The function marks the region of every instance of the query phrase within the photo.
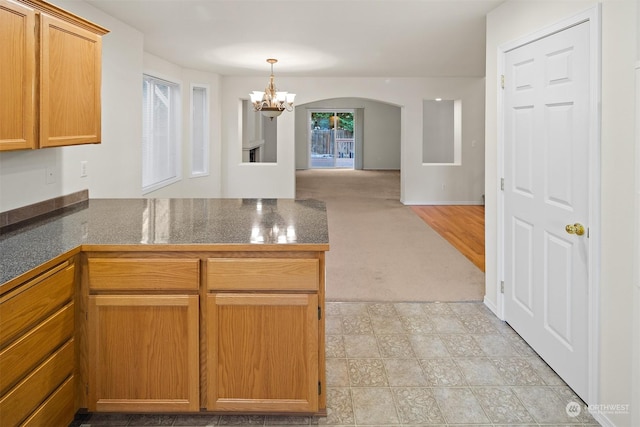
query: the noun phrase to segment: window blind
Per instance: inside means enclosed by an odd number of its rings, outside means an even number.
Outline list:
[[[191,176],[200,176],[209,174],[209,110],[208,87],[204,86],[193,85],[191,96]]]
[[[179,121],[179,107],[180,97],[178,84],[150,76],[143,75],[143,107],[142,164],[142,186],[143,192],[148,192],[180,180]]]

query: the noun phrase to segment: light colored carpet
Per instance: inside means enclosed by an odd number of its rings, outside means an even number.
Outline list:
[[[400,189],[399,171],[362,171],[337,169],[317,169],[296,171],[296,198],[301,199],[317,199],[326,202],[328,216],[330,249],[326,256],[326,300],[331,301],[481,301],[484,295],[484,273],[474,265],[416,215],[399,201]]]

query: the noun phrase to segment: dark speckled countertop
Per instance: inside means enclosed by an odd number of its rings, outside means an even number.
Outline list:
[[[110,246],[131,246],[132,250],[151,250],[161,248],[165,250],[180,250],[180,246],[188,246],[190,250],[215,250],[216,245],[238,245],[238,250],[249,250],[256,245],[269,246],[275,250],[311,247],[315,250],[328,250],[329,246],[326,210],[323,202],[311,200],[273,199],[91,199],[36,220],[29,221],[21,226],[7,227],[0,232],[0,285],[15,278],[54,258],[80,247],[92,249],[99,246],[106,250]]]

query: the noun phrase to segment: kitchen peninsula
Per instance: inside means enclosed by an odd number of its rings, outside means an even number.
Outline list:
[[[55,419],[68,423],[79,408],[95,412],[185,412],[326,414],[324,336],[325,251],[329,249],[326,210],[322,202],[312,200],[268,199],[89,199],[40,219],[4,228],[0,236],[0,418],[8,424],[38,425],[38,420]]]

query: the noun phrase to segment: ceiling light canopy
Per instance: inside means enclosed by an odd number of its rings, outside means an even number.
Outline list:
[[[270,58],[266,60],[271,66],[271,73],[268,85],[264,91],[254,91],[250,95],[252,103],[253,103],[254,111],[260,111],[263,115],[272,119],[280,115],[284,110],[291,111],[293,110],[293,106],[295,94],[286,92],[277,91],[274,81],[273,64],[277,63],[277,59]]]

